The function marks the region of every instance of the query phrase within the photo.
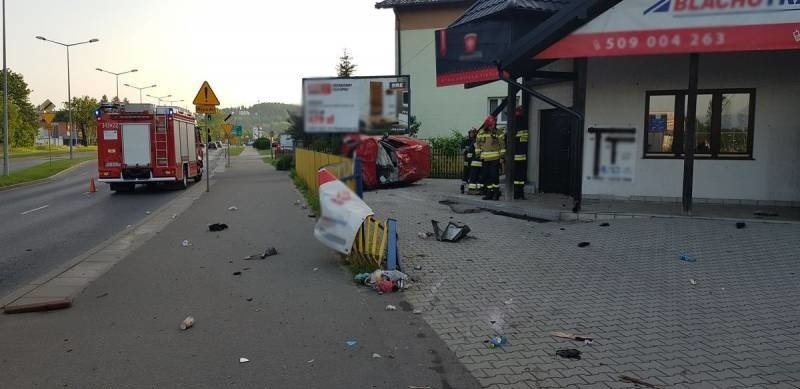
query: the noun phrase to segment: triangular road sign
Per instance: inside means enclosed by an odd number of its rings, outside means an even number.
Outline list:
[[[207,81],[204,81],[197,94],[193,101],[193,105],[211,105],[215,106],[220,105],[220,102],[216,96],[214,92]]]
[[[49,126],[52,122],[54,118],[56,113],[54,112],[43,112],[42,115],[43,121]]]

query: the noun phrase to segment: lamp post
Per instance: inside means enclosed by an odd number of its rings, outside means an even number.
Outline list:
[[[2,29],[3,51],[2,55],[3,57],[3,129],[4,133],[3,140],[3,176],[9,176],[9,153],[8,142],[9,142],[8,129],[8,71],[6,63],[6,33],[5,10],[5,0],[2,0],[2,15],[3,31]]]
[[[153,88],[154,88],[158,85],[155,84],[148,86],[143,87],[139,87],[125,83],[126,84],[122,84],[125,86],[136,89],[139,91],[140,101],[140,105],[142,102],[142,91],[146,89]]]
[[[176,103],[185,101],[183,100],[185,99],[181,99],[179,100],[163,100],[166,102],[171,106],[175,104]]]
[[[73,43],[67,44],[51,40],[48,39],[42,36],[36,36],[36,39],[60,45],[66,48],[67,58],[67,68],[68,90],[68,98],[67,102],[68,114],[68,130],[70,133],[70,142],[69,147],[71,160],[73,157],[73,145],[75,142],[75,132],[72,126],[72,114],[71,93],[69,47],[90,43],[95,43],[99,41],[99,39],[91,39],[87,41]]]
[[[102,69],[103,68],[96,68],[96,70],[102,72],[110,74],[115,76],[116,80],[116,98],[118,102],[119,100],[119,76],[122,75],[136,72],[139,70],[137,69],[132,69],[128,71],[118,73]]]
[[[173,96],[171,94],[163,96],[157,97],[159,96],[155,96],[148,94],[146,94],[147,97],[151,97],[152,98],[157,99],[159,106],[163,100],[164,101],[167,97],[168,98]]]

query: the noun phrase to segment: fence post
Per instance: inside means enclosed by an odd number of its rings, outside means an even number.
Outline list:
[[[387,261],[386,270],[398,270],[402,272],[400,255],[399,254],[398,237],[395,219],[387,219],[387,226],[388,242],[387,253]]]

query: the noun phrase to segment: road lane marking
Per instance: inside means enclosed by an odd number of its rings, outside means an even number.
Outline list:
[[[36,211],[41,210],[45,208],[49,207],[49,204],[42,206],[37,208],[26,211],[20,213],[21,215],[25,215]]]

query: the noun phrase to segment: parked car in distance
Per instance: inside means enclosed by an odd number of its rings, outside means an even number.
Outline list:
[[[217,149],[217,145],[216,142],[209,142],[208,145],[208,149],[210,150]]]

